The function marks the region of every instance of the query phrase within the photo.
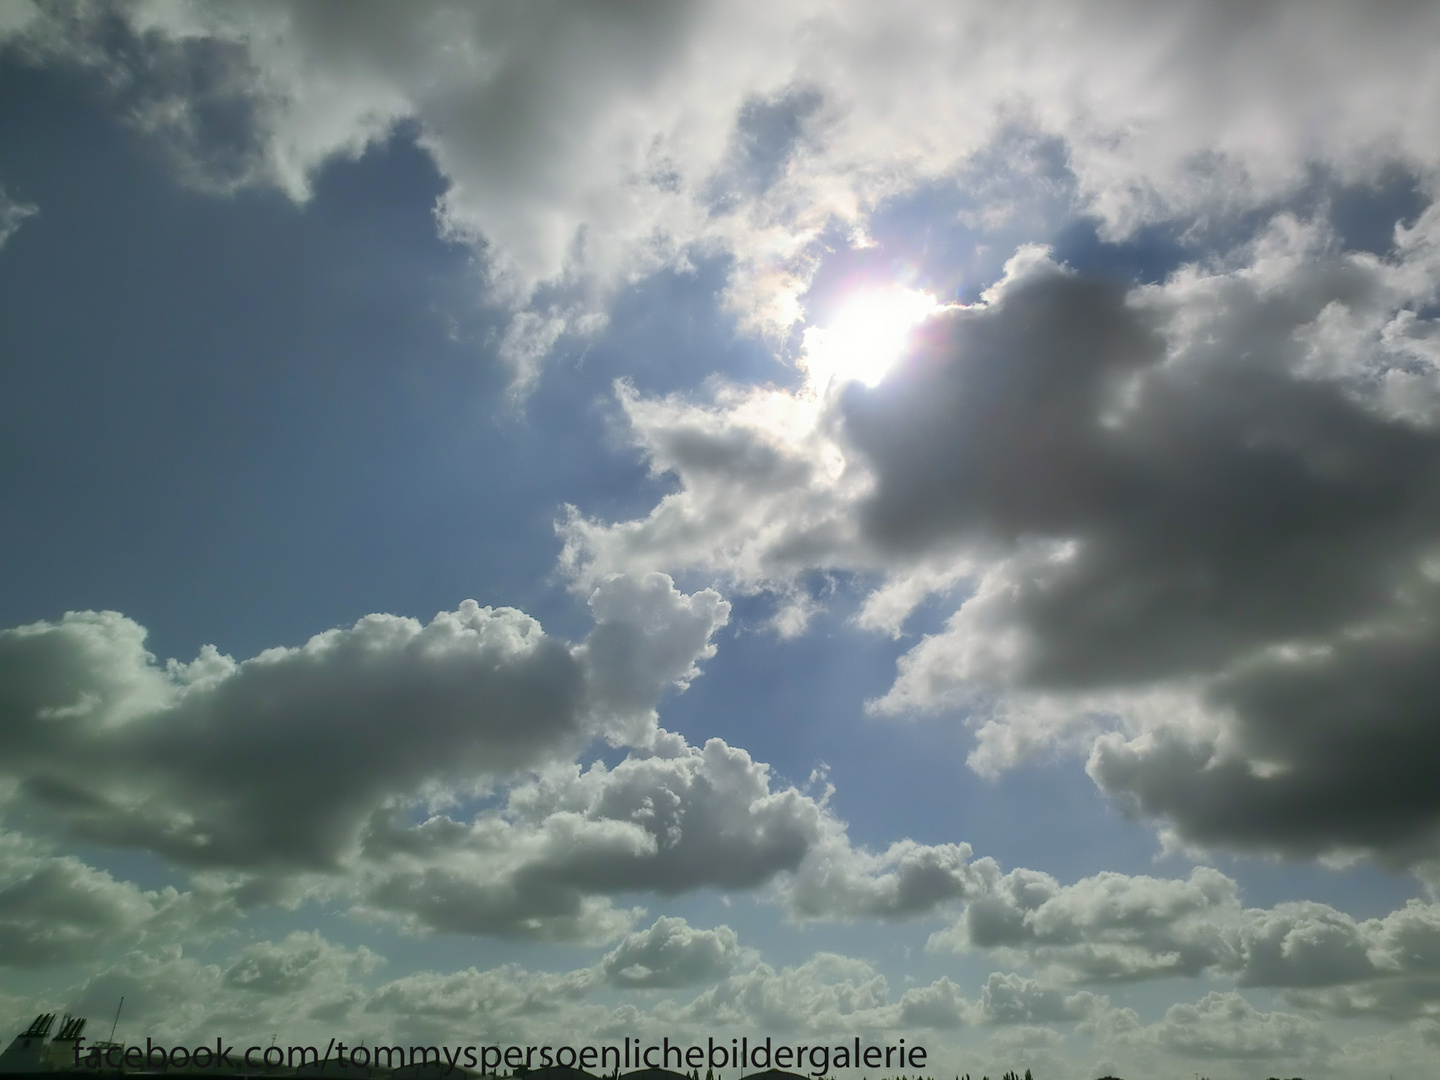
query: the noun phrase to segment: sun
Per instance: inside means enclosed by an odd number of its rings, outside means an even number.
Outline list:
[[[807,371],[809,384],[819,392],[844,382],[857,381],[873,387],[881,381],[906,347],[912,328],[943,308],[932,296],[921,291],[895,287],[862,291],[851,295],[839,310],[835,319],[825,327],[810,326],[803,334],[801,363]]]

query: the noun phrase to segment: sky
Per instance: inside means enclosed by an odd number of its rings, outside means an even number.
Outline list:
[[[1422,2],[1016,0],[382,3],[1,1],[0,31],[0,1040],[51,1009],[87,1016],[101,1038],[122,994],[119,1040],[495,1044],[751,1040],[925,1045],[925,1074],[1353,1078],[1431,1073],[1440,1029],[1440,7]]]

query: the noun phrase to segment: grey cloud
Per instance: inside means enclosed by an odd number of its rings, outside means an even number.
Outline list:
[[[1122,719],[1134,734],[1100,736],[1089,765],[1096,782],[1139,815],[1167,820],[1182,838],[1304,853],[1369,849],[1401,863],[1433,852],[1440,809],[1429,777],[1440,749],[1423,720],[1440,694],[1431,674],[1438,644],[1431,626],[1440,598],[1430,565],[1440,524],[1440,428],[1394,411],[1378,387],[1399,362],[1381,339],[1398,306],[1418,302],[1406,269],[1330,250],[1315,229],[1279,220],[1252,253],[1256,267],[1244,273],[1180,274],[1164,285],[1127,292],[1068,273],[1043,259],[1017,260],[987,305],[938,317],[907,365],[874,391],[853,387],[844,405],[848,435],[876,472],[875,490],[861,510],[873,539],[903,553],[957,546],[989,563],[947,628],[910,652],[881,708],[933,707],[1013,694],[1016,713],[1050,714],[1058,736],[1065,710]],[[1172,693],[1171,714],[1145,698],[1155,688]],[[1355,325],[1334,331],[1336,310]],[[1413,271],[1429,279],[1423,252]]]
[[[1303,377],[1295,333],[1333,303],[1363,304],[1378,286],[1359,259],[1339,259],[1266,291],[1243,279],[1227,280],[1210,300],[1224,313],[1175,310],[1176,317],[1202,319],[1205,337],[1162,320],[1163,290],[1128,291],[1066,272],[1043,258],[1016,264],[989,306],[938,317],[909,364],[876,390],[854,389],[845,406],[847,430],[876,473],[876,491],[863,507],[865,527],[879,542],[902,550],[955,543],[1016,545],[1025,539],[1071,543],[1069,554],[1016,568],[1008,610],[1030,644],[1017,677],[1032,687],[1089,688],[1207,672],[1267,644],[1326,633],[1388,606],[1396,586],[1419,584],[1414,563],[1438,525],[1433,480],[1440,461],[1440,435],[1378,415],[1333,383]]]
[[[1329,985],[1367,980],[1382,974],[1370,957],[1367,937],[1353,919],[1334,909],[1318,903],[1286,903],[1264,913],[1252,913],[1243,932],[1244,963],[1240,975],[1240,984],[1273,987]]]
[[[1200,867],[1186,879],[1163,879],[1106,872],[1064,887],[1048,874],[1022,868],[989,879],[968,898],[962,918],[953,928],[931,935],[929,949],[996,950],[1001,957],[1023,960],[1042,969],[1053,986],[1189,977],[1232,977],[1238,986],[1272,988],[1300,1007],[1345,1016],[1380,1015],[1405,1018],[1440,1014],[1440,905],[1415,900],[1382,917],[1361,921],[1326,904],[1288,901],[1267,909],[1242,907],[1235,881],[1212,869]],[[1066,997],[1067,1007],[1085,1012],[1099,999]],[[1017,975],[994,990],[999,995],[1025,982]],[[980,1013],[995,1020],[1004,1012],[988,1008],[983,994]]]
[[[35,968],[93,961],[118,949],[142,945],[154,949],[175,941],[203,942],[230,925],[237,911],[232,895],[222,886],[202,881],[183,892],[172,886],[147,890],[88,865],[74,856],[51,854],[14,832],[0,831],[0,966]]]
[[[1033,1024],[1083,1020],[1094,1012],[1102,1000],[1087,991],[1067,992],[1018,975],[995,972],[988,977],[981,993],[978,1012],[985,1022],[993,1024]]]
[[[894,1026],[895,1008],[888,1004],[888,985],[885,978],[862,960],[821,952],[803,964],[778,970],[762,963],[707,990],[674,1014],[675,1019],[707,1026],[713,1030],[726,1025],[778,1032],[852,1032],[869,1028]]]
[[[846,841],[819,846],[786,887],[792,910],[801,917],[834,919],[863,918],[901,919],[934,913],[936,909],[982,891],[1000,873],[990,858],[971,863],[972,850],[968,844],[923,845],[909,840],[896,842],[880,855],[857,851]]]
[[[1212,736],[1163,730],[1142,741],[1107,735],[1095,743],[1089,767],[1097,782],[1135,812],[1170,818],[1193,840],[1257,847],[1281,846],[1304,854],[1332,849],[1379,850],[1387,861],[1400,864],[1433,856],[1440,843],[1440,809],[1433,780],[1440,749],[1430,718],[1440,697],[1440,641],[1432,622],[1437,599],[1434,586],[1406,591],[1381,623],[1308,650],[1264,656],[1215,681],[1209,693],[1213,704],[1240,717],[1234,751],[1218,755]],[[1276,766],[1256,770],[1254,761]]]
[[[728,975],[739,957],[738,937],[727,925],[704,931],[690,927],[684,919],[661,917],[646,931],[628,935],[614,950],[605,956],[600,965],[608,981],[617,986],[633,988],[668,988],[713,982]]]
[[[660,574],[636,582],[614,577],[595,590],[596,638],[577,647],[547,637],[533,619],[513,609],[482,608],[471,601],[424,624],[382,614],[316,636],[300,649],[275,648],[240,664],[208,647],[194,663],[159,666],[143,646],[144,628],[116,613],[71,613],[63,619],[0,632],[0,771],[20,782],[20,798],[92,841],[152,849],[183,864],[280,873],[339,870],[356,852],[361,829],[376,811],[446,792],[469,792],[574,753],[602,732],[649,738],[655,695],[694,676],[729,608],[712,591],[684,597]]]
[[[107,103],[123,121],[152,138],[184,183],[215,195],[231,194],[247,185],[273,182],[265,101],[256,91],[257,70],[243,42],[233,34],[188,32],[106,0],[64,0],[41,6],[23,27],[0,27],[0,43],[14,59],[34,64],[72,63],[101,72],[100,86]],[[157,6],[148,15],[160,15],[164,8]]]
[[[1369,938],[1369,950],[1376,967],[1383,971],[1393,971],[1440,976],[1440,905],[1415,900],[1383,918],[1363,924]]]
[[[1440,975],[1399,978],[1372,982],[1315,989],[1298,989],[1285,992],[1284,999],[1295,1007],[1344,1018],[1375,1018],[1392,1021],[1440,1018]]]
[[[1236,992],[1211,992],[1195,1004],[1176,1004],[1168,1009],[1156,1032],[1157,1039],[1163,1046],[1181,1055],[1198,1058],[1237,1059],[1309,1059],[1332,1047],[1333,1041],[1318,1023],[1310,1019],[1282,1012],[1262,1013]]]
[[[1074,982],[1118,982],[1180,975],[1195,976],[1214,969],[1235,969],[1241,962],[1240,936],[1243,917],[1234,881],[1213,870],[1199,867],[1187,881],[1104,873],[1064,887],[1047,874],[1021,869],[1006,874],[969,902],[961,925],[931,937],[930,948],[964,947],[1014,949]]]
[[[537,781],[512,788],[503,809],[478,817],[467,826],[436,818],[412,829],[378,818],[364,841],[377,875],[367,894],[369,904],[435,928],[455,931],[526,934],[603,940],[626,928],[632,915],[612,909],[604,898],[640,890],[672,895],[701,888],[746,889],[759,886],[796,867],[835,825],[815,802],[794,789],[771,790],[768,767],[715,738],[699,749],[666,734],[650,752],[635,752],[611,769],[598,762],[583,771],[577,766],[547,769]],[[407,838],[415,830],[430,834],[418,847]]]
[[[365,983],[383,960],[365,947],[350,950],[311,932],[293,932],[280,939],[257,941],[211,960],[198,939],[165,943],[148,942],[90,973],[55,1002],[74,1014],[92,1017],[92,1036],[96,1017],[114,1015],[116,1000],[126,998],[117,1036],[133,1044],[137,1032],[165,1045],[199,1045],[223,1035],[227,1043],[249,1033],[286,1032],[290,1043],[313,1043],[318,1035],[321,1049],[338,1024],[351,1024],[360,1005],[371,995]]]
[[[916,987],[908,990],[903,994],[899,1003],[899,1019],[904,1026],[943,1029],[960,1027],[969,1022],[970,1004],[964,997],[959,987],[948,978],[943,977],[926,987]]]
[[[672,1040],[686,1032],[716,1035],[746,1027],[780,1033],[868,1033],[916,1026],[949,1027],[949,1020],[924,1002],[948,1000],[955,1009],[974,1011],[948,979],[908,991],[901,1006],[889,1003],[887,981],[866,962],[834,953],[817,953],[804,963],[780,968],[757,962],[753,951],[739,950],[737,970],[720,970],[708,959],[696,970],[696,945],[704,954],[733,952],[733,933],[723,926],[712,932],[691,929],[682,919],[660,919],[646,932],[633,935],[593,967],[568,972],[536,973],[512,964],[488,971],[422,972],[393,981],[377,990],[365,1005],[368,1016],[397,1018],[401,1027],[418,1031],[464,1031],[492,1038],[564,1026],[568,1032],[585,1031],[600,1039],[668,1033]],[[679,1001],[665,995],[647,1012],[628,1002],[614,1009],[599,1007],[597,999],[617,988],[675,988],[699,981],[714,983],[697,996]],[[614,981],[616,966],[636,960],[661,959],[662,969],[678,977],[683,970],[693,971],[681,981]],[[653,947],[663,941],[665,956],[657,957]]]
[[[633,751],[615,767],[574,765],[545,769],[535,781],[512,787],[504,804],[465,823],[440,814],[413,826],[382,813],[372,818],[362,842],[370,873],[365,902],[428,929],[604,940],[626,928],[634,915],[611,907],[606,900],[639,890],[671,895],[706,888],[744,891],[772,884],[791,915],[802,920],[905,919],[928,916],[984,889],[1000,874],[991,859],[971,862],[969,845],[898,842],[878,854],[852,844],[843,825],[822,803],[794,788],[773,786],[768,766],[716,738],[694,748],[675,735],[661,734],[650,749]]]
[[[385,614],[367,617],[351,629],[328,631],[298,649],[273,649],[239,664],[208,649],[194,664],[159,668],[143,647],[144,630],[116,613],[72,613],[60,621],[0,632],[0,710],[4,715],[5,771],[23,782],[25,793],[92,840],[154,849],[177,861],[199,866],[333,868],[352,846],[355,831],[374,806],[387,799],[413,797],[426,782],[469,784],[506,774],[582,744],[582,674],[565,645],[545,636],[535,621],[515,610],[483,608],[471,602],[424,625]]]
[[[800,966],[778,970],[763,963],[730,977],[675,1012],[676,1018],[716,1025],[752,1025],[779,1031],[841,1032],[900,1030],[919,1028],[941,1031],[980,1026],[1009,1027],[1040,1023],[1075,1024],[1107,1011],[1107,1001],[1089,992],[1052,987],[1022,976],[997,972],[988,977],[977,1000],[968,1000],[955,982],[945,976],[927,985],[910,987],[892,1004],[885,980],[864,962],[823,952]]]
[[[428,624],[382,614],[240,663],[207,648],[194,663],[159,666],[144,648],[144,628],[115,613],[73,613],[64,619],[0,632],[0,692],[6,772],[17,781],[12,808],[100,843],[150,849],[185,866],[240,872],[225,888],[230,902],[264,903],[317,891],[399,917],[415,929],[603,942],[630,928],[636,913],[613,905],[623,893],[753,889],[775,883],[792,912],[804,918],[916,917],[956,901],[979,880],[967,846],[899,843],[879,855],[851,846],[842,824],[809,794],[772,784],[768,767],[717,739],[697,748],[655,727],[655,700],[669,687],[685,687],[729,609],[713,590],[685,596],[662,574],[605,577],[590,595],[595,631],[577,647],[548,638],[528,615],[468,603]],[[503,803],[468,821],[438,811],[416,823],[414,809],[482,794],[507,784]],[[617,766],[559,764],[601,733],[634,746]]]
[[[266,941],[247,946],[224,971],[223,982],[228,986],[267,995],[293,993],[320,984],[334,984],[346,981],[352,974],[364,974],[376,969],[380,958],[363,946],[353,952],[335,946],[317,933],[297,931],[278,942]]]
[[[1038,257],[1013,276],[988,307],[936,316],[928,324],[911,360],[873,391],[854,386],[844,405],[845,430],[875,472],[875,493],[860,507],[865,530],[881,544],[906,553],[968,536],[1011,543],[1025,535],[1064,536],[1089,519],[1139,501],[1140,483],[1120,461],[1100,420],[1107,398],[1118,393],[1125,377],[1158,361],[1164,344],[1149,322],[1128,308],[1123,287],[1072,275]]]
[[[368,1014],[390,1013],[427,1020],[462,1024],[477,1034],[489,1034],[508,1022],[529,1015],[551,1013],[565,1003],[579,1001],[598,981],[593,968],[557,974],[529,972],[513,963],[484,972],[471,968],[450,973],[420,972],[397,979],[377,989],[364,1006]]]
[[[753,760],[745,751],[713,738],[697,749],[674,737],[662,741],[651,755],[633,754],[614,769],[558,770],[513,793],[509,804],[519,820],[533,826],[566,828],[571,815],[591,822],[625,824],[645,839],[634,850],[643,856],[630,866],[619,866],[606,856],[582,861],[570,871],[590,886],[617,890],[640,887],[673,894],[704,884],[743,889],[763,883],[782,870],[793,869],[818,840],[828,823],[819,805],[793,788],[771,790],[768,766]]]
[[[1274,984],[1287,987],[1285,998],[1299,1006],[1343,1016],[1380,1016],[1397,1020],[1440,1015],[1440,909],[1435,905],[1412,900],[1405,907],[1380,918],[1357,923],[1341,914],[1317,905],[1285,905],[1266,921],[1264,936],[1265,952],[1256,951],[1265,966],[1259,971],[1246,971],[1245,979],[1259,984],[1267,976]]]
[[[281,1032],[279,1045],[318,1045],[322,1054],[327,1040],[342,1030],[347,1043],[353,1031],[371,1046],[415,1033],[466,1043],[504,1028],[516,1018],[548,1014],[577,1003],[599,980],[591,968],[551,976],[508,965],[484,972],[471,969],[452,972],[418,971],[376,986],[371,981],[385,960],[364,947],[349,949],[312,932],[301,931],[273,940],[257,940],[213,959],[177,944],[131,950],[50,1001],[76,1014],[94,1017],[113,1015],[119,995],[126,1000],[118,1034],[133,1044],[136,1031],[164,1045],[213,1044],[216,1037],[245,1046],[241,1039],[265,1044],[271,1032]]]
[[[603,896],[588,896],[573,884],[554,885],[535,871],[491,881],[483,876],[484,871],[465,867],[431,866],[377,873],[362,897],[369,907],[400,917],[416,928],[450,933],[479,934],[601,944],[629,928],[639,913],[616,910]],[[605,854],[596,844],[587,853],[593,855]]]
[[[146,924],[155,918],[164,898],[154,893],[146,893],[127,882],[121,882],[70,857],[35,860],[23,869],[6,865],[0,880],[0,963],[16,967],[40,967],[91,960],[106,949],[138,940]]]

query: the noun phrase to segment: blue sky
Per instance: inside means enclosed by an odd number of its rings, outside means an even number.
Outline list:
[[[970,4],[542,5],[28,4],[0,8],[0,879],[0,1037],[53,1008],[100,1018],[125,994],[124,1037],[515,1041],[752,1037],[926,1044],[930,1073],[1355,1077],[1420,1069],[1440,1043],[1439,744],[1440,391],[1437,16],[1427,5],[1024,3],[1000,15]]]

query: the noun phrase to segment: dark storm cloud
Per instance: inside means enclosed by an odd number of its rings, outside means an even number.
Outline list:
[[[1440,840],[1440,800],[1435,779],[1440,766],[1440,732],[1435,721],[1440,704],[1440,639],[1433,624],[1435,606],[1432,600],[1415,625],[1381,629],[1372,637],[1344,641],[1307,656],[1268,658],[1218,682],[1211,698],[1239,718],[1234,751],[1220,759],[1208,739],[1188,737],[1184,731],[1155,733],[1146,743],[1132,745],[1109,735],[1095,745],[1089,768],[1098,782],[1138,813],[1168,817],[1182,824],[1186,835],[1201,842],[1226,842],[1252,847],[1275,845],[1310,854],[1332,848],[1384,850],[1395,863],[1434,856]],[[1251,762],[1273,763],[1273,767],[1254,768]]]
[[[1385,267],[1367,256],[1342,256],[1322,248],[1275,281],[1256,273],[1135,290],[1077,275],[1037,256],[1016,265],[988,304],[937,317],[905,365],[876,390],[853,387],[842,405],[847,436],[872,468],[876,484],[859,511],[870,540],[903,558],[949,549],[983,552],[992,562],[986,581],[941,634],[906,659],[911,686],[970,677],[998,688],[1056,695],[1188,685],[1214,723],[1200,728],[1154,714],[1135,723],[1155,729],[1141,740],[1108,735],[1096,747],[1090,768],[1099,783],[1141,813],[1170,819],[1187,838],[1312,852],[1348,847],[1381,849],[1402,860],[1434,851],[1440,815],[1440,736],[1432,720],[1440,709],[1440,583],[1433,560],[1440,535],[1440,427],[1391,410],[1364,365],[1378,345],[1366,341],[1340,376],[1319,368],[1327,313],[1381,310],[1389,301]],[[1003,638],[1012,647],[984,670],[965,670],[965,652]]]
[[[1075,554],[1016,584],[1015,615],[1034,640],[1024,677],[1032,685],[1082,687],[1203,672],[1262,645],[1325,633],[1389,604],[1395,589],[1422,583],[1416,562],[1440,526],[1440,433],[1385,418],[1347,395],[1343,386],[1304,378],[1295,371],[1297,303],[1344,302],[1346,289],[1310,297],[1237,296],[1221,340],[1177,343],[1186,353],[1170,354],[1153,313],[1130,301],[1124,288],[1074,275],[1044,261],[1009,286],[995,305],[942,317],[909,365],[878,390],[854,392],[846,403],[847,430],[876,473],[876,492],[861,509],[866,529],[879,544],[905,551],[957,542],[1013,547],[1027,540],[1076,542]]]

